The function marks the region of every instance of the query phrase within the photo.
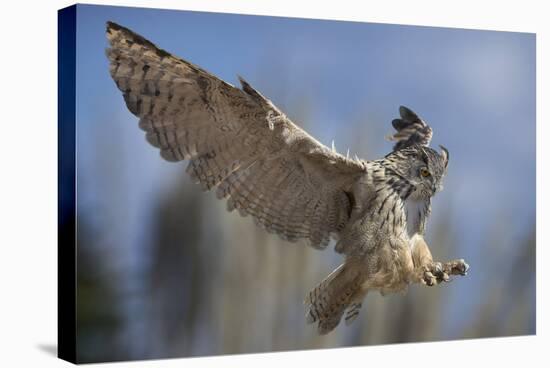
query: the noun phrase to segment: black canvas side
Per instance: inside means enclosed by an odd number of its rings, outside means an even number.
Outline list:
[[[58,11],[58,357],[76,364],[76,214],[76,177],[75,126],[76,110],[75,106],[76,76],[76,4]]]

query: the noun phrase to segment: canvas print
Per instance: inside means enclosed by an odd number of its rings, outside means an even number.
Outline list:
[[[60,332],[72,348],[69,359],[80,363],[296,350],[535,334],[535,34],[521,33],[86,5],[80,5],[60,11],[60,94],[60,198],[60,202],[75,200],[71,216],[60,217],[60,253],[74,228],[76,263],[60,262],[60,273],[75,269],[76,279],[60,287],[60,309],[66,312]],[[73,281],[76,304],[63,300],[64,291]],[[74,81],[63,77],[74,66]],[[74,186],[68,179],[74,166]],[[65,332],[74,324],[74,336]]]

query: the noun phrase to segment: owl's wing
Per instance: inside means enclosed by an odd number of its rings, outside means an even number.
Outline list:
[[[294,124],[266,98],[241,79],[242,89],[235,88],[198,67],[163,50],[131,31],[114,23],[107,22],[107,35],[110,45],[107,51],[112,77],[123,94],[128,109],[139,118],[139,125],[146,133],[146,139],[154,146],[160,148],[161,156],[169,161],[190,160],[186,172],[206,190],[216,188],[217,198],[228,198],[227,205],[229,210],[237,209],[243,215],[251,214],[261,226],[289,241],[308,239],[310,246],[325,248],[332,233],[338,233],[348,220],[353,200],[348,191],[357,177],[364,173],[365,168],[362,162],[349,159],[327,148]]]
[[[389,140],[398,142],[393,146],[393,151],[395,151],[414,145],[428,146],[431,140],[433,133],[431,127],[424,122],[418,115],[408,108],[404,106],[400,106],[399,111],[401,118],[392,120],[392,125],[397,132],[388,138]]]

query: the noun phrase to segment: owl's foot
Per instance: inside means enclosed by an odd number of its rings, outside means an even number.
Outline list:
[[[458,259],[460,260],[455,260],[448,262],[443,265],[443,272],[449,275],[457,275],[464,276],[466,275],[468,270],[469,270],[469,265],[463,260],[465,259]]]
[[[437,284],[446,279],[448,279],[448,275],[443,272],[443,265],[439,262],[433,262],[424,266],[421,280],[424,284],[428,286],[432,286]]]
[[[469,264],[465,263],[463,259],[448,262],[443,264],[440,262],[433,262],[423,267],[422,279],[421,280],[425,285],[430,286],[436,285],[442,282],[446,282],[450,281],[450,275],[459,275],[463,276],[466,275],[469,268]]]

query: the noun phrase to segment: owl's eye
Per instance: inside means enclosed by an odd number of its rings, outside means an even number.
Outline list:
[[[427,177],[431,175],[429,171],[426,167],[424,167],[420,169],[420,175],[423,177]]]

